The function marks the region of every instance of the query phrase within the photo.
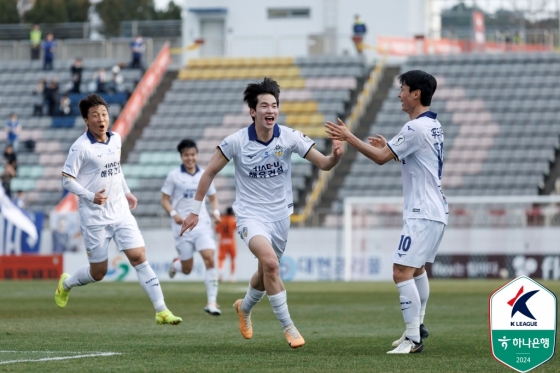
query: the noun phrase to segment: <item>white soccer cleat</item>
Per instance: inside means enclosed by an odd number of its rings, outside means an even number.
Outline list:
[[[406,338],[406,331],[405,331],[400,338],[392,342],[392,346],[395,347],[399,346]]]
[[[174,278],[177,272],[174,267],[174,263],[180,259],[178,258],[174,258],[168,270],[168,274],[171,279]]]
[[[208,304],[204,307],[204,311],[210,315],[216,316],[220,316],[222,314],[220,309],[219,309],[217,304],[213,303],[215,304]]]
[[[428,338],[429,334],[429,333],[424,324],[421,324],[420,327],[420,336],[422,340]],[[406,329],[404,333],[403,331],[403,335],[399,339],[392,342],[392,346],[395,347],[399,346],[405,339],[406,337]]]
[[[405,340],[400,344],[393,350],[387,352],[387,354],[402,354],[417,353],[421,353],[423,350],[423,342],[421,339],[419,343],[417,343],[405,337]]]

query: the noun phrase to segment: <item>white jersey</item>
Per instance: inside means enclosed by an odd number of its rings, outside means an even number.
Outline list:
[[[93,194],[105,189],[104,195],[108,197],[104,205],[98,205],[84,198],[79,198],[78,208],[82,226],[107,225],[122,220],[125,215],[131,215],[129,206],[125,196],[125,182],[120,163],[121,149],[121,136],[115,132],[107,132],[107,141],[103,143],[96,140],[88,130],[73,143],[62,171],[63,176],[74,178],[78,184]]]
[[[183,218],[189,215],[196,191],[201,177],[204,171],[197,166],[194,174],[188,173],[183,165],[169,172],[161,190],[161,192],[171,197],[170,200],[173,209]],[[211,220],[203,200],[203,208],[201,208],[199,216],[199,223],[192,231],[196,231],[209,226],[211,227]],[[213,182],[210,186],[206,196],[211,196],[216,194],[216,190]],[[181,225],[176,224],[172,218],[173,232],[179,234]]]
[[[254,123],[229,136],[217,148],[227,160],[234,160],[235,174],[236,197],[233,207],[237,218],[254,218],[266,222],[272,222],[281,220],[293,214],[293,201],[291,177],[291,156],[294,152],[304,158],[315,144],[311,139],[299,131],[275,124],[272,138],[267,144],[258,140]]]
[[[441,185],[444,155],[443,149],[444,137],[441,125],[436,118],[437,114],[429,111],[406,123],[401,130],[387,145],[395,157],[402,165],[402,175],[404,203],[403,219],[416,218],[438,221],[447,224],[448,218],[448,204]]]

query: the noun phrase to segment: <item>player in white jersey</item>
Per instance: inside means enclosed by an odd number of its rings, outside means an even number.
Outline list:
[[[273,79],[265,78],[262,82],[249,84],[244,93],[244,100],[249,107],[253,124],[229,136],[218,146],[201,178],[196,192],[192,210],[182,225],[181,233],[194,229],[197,225],[203,198],[217,173],[233,158],[235,166],[236,199],[232,207],[236,215],[238,232],[258,261],[258,269],[250,281],[246,296],[236,301],[234,305],[239,317],[239,329],[244,338],[248,339],[252,338],[251,309],[267,294],[276,316],[280,322],[289,345],[293,348],[304,346],[305,341],[292,322],[288,309],[286,291],[279,275],[279,262],[285,250],[290,222],[289,218],[293,211],[293,204],[291,178],[291,156],[294,152],[324,170],[330,170],[338,163],[343,152],[340,142],[335,140],[332,145],[332,155],[326,157],[314,148],[314,142],[299,131],[277,124],[280,91],[277,83]]]
[[[198,150],[195,141],[188,139],[184,139],[178,145],[177,149],[180,154],[182,165],[169,173],[161,190],[162,194],[161,204],[164,210],[170,215],[173,234],[175,239],[175,244],[179,257],[173,260],[169,269],[169,274],[172,279],[178,271],[188,275],[192,272],[194,251],[199,252],[204,262],[206,268],[205,279],[205,284],[207,291],[207,304],[204,308],[205,312],[211,315],[220,316],[221,312],[217,304],[217,295],[218,289],[214,259],[216,246],[214,238],[214,231],[212,222],[206,208],[201,209],[199,217],[201,222],[193,231],[180,236],[180,229],[185,217],[190,213],[193,200],[199,181],[204,170],[199,168],[197,164]],[[216,222],[220,222],[220,210],[215,188],[213,183],[206,194],[209,200],[212,210],[212,216]]]
[[[156,323],[177,325],[183,320],[173,315],[166,307],[163,294],[157,277],[146,258],[144,241],[136,221],[130,211],[137,206],[137,200],[127,186],[121,168],[120,159],[122,143],[119,134],[109,131],[108,105],[98,94],[90,94],[79,102],[80,112],[87,126],[87,131],[77,139],[70,149],[68,157],[63,167],[63,184],[66,189],[79,197],[78,211],[80,216],[81,230],[84,238],[89,264],[81,267],[71,276],[66,273],[62,274],[55,294],[55,303],[62,308],[66,306],[70,290],[74,287],[84,285],[102,280],[107,273],[108,265],[108,247],[110,240],[114,239],[120,251],[124,252],[131,264],[136,270],[139,282],[150,298],[156,311]]]
[[[437,85],[436,78],[422,71],[414,70],[400,75],[401,90],[398,96],[402,103],[402,110],[409,114],[410,120],[389,143],[383,136],[369,137],[369,145],[350,133],[341,120],[336,124],[327,121],[326,129],[332,139],[347,141],[352,146],[379,165],[385,164],[392,159],[401,162],[404,200],[403,229],[399,243],[393,255],[393,278],[400,294],[401,309],[406,326],[406,330],[401,338],[393,342],[395,349],[388,352],[390,354],[403,354],[423,351],[423,341],[429,334],[423,323],[429,292],[429,285],[424,266],[426,262],[434,262],[448,218],[448,205],[441,186],[443,163],[443,145],[444,139],[442,127],[436,118],[437,114],[428,110]]]

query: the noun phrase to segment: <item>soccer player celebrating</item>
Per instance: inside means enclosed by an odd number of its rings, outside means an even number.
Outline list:
[[[162,194],[161,204],[163,208],[170,216],[172,220],[172,228],[179,257],[173,260],[169,269],[169,275],[172,279],[178,271],[189,275],[193,267],[193,257],[194,251],[198,251],[203,259],[206,268],[205,279],[205,284],[207,291],[207,304],[204,309],[207,314],[218,316],[222,314],[217,304],[217,295],[218,289],[214,261],[214,257],[216,245],[213,236],[213,229],[211,220],[206,208],[200,209],[200,223],[193,231],[181,236],[179,232],[184,219],[190,212],[196,190],[202,174],[204,170],[199,168],[197,164],[198,150],[195,141],[188,139],[184,139],[178,145],[177,149],[180,155],[183,164],[169,173],[161,190]],[[206,194],[209,198],[210,203],[213,210],[212,214],[216,222],[220,222],[220,214],[218,201],[213,183]]]
[[[343,152],[340,141],[335,140],[332,144],[332,154],[326,157],[314,148],[314,142],[299,131],[276,124],[276,120],[279,114],[279,100],[280,90],[277,82],[269,78],[265,78],[262,82],[249,84],[244,93],[244,100],[250,110],[250,114],[254,122],[249,126],[225,138],[213,155],[206,170],[202,176],[196,192],[191,212],[182,225],[181,232],[190,231],[197,225],[203,198],[217,173],[233,158],[235,166],[236,199],[233,206],[237,219],[237,231],[258,260],[258,269],[251,278],[246,296],[233,303],[239,317],[239,329],[244,338],[250,339],[252,335],[251,310],[263,297],[266,293],[276,316],[280,322],[289,345],[294,349],[303,346],[305,341],[292,322],[288,309],[286,291],[279,275],[279,262],[285,250],[290,222],[289,216],[293,213],[293,201],[291,179],[291,156],[294,152],[324,170],[331,170],[339,161]]]
[[[352,134],[339,118],[338,124],[327,122],[326,131],[333,140],[346,141],[360,152],[377,164],[382,165],[393,159],[402,163],[403,192],[404,196],[403,228],[399,243],[393,255],[393,278],[399,291],[401,307],[406,326],[406,330],[402,337],[393,343],[394,350],[387,352],[391,354],[405,354],[423,351],[423,339],[428,337],[428,332],[423,323],[427,301],[429,296],[429,285],[424,266],[426,262],[433,263],[447,223],[448,213],[448,205],[441,186],[443,159],[443,130],[434,112],[429,111],[432,97],[438,85],[434,77],[422,71],[414,70],[400,75],[401,90],[398,96],[402,104],[402,110],[408,114],[410,119],[389,143],[383,136],[369,137],[369,145]]]
[[[62,171],[64,187],[79,197],[78,211],[80,215],[81,231],[84,238],[89,264],[81,267],[71,276],[66,273],[62,274],[55,294],[55,303],[62,308],[66,306],[69,294],[73,287],[86,285],[103,279],[108,270],[108,247],[110,240],[114,239],[120,251],[124,252],[131,264],[135,268],[140,284],[151,300],[156,311],[155,319],[157,324],[168,324],[177,325],[183,320],[173,315],[166,307],[163,294],[157,277],[146,258],[144,241],[136,221],[130,212],[137,206],[137,200],[128,188],[123,175],[120,162],[121,148],[121,136],[108,130],[110,125],[107,104],[98,94],[90,94],[79,102],[80,112],[87,126],[87,131],[76,140],[72,146]]]
[[[219,224],[216,225],[216,231],[219,235],[219,249],[218,260],[219,280],[221,282],[223,266],[226,256],[230,256],[230,282],[234,282],[234,281],[236,250],[236,245],[234,236],[236,229],[236,224],[234,212],[232,207],[228,207],[225,214],[222,218]]]

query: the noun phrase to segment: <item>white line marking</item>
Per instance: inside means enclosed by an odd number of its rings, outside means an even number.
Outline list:
[[[35,359],[22,359],[18,360],[0,361],[0,365],[5,364],[25,362],[35,362],[50,361],[61,360],[74,359],[90,357],[106,356],[121,355],[121,353],[108,352],[104,353],[88,354],[81,355],[61,357],[54,357]]]

